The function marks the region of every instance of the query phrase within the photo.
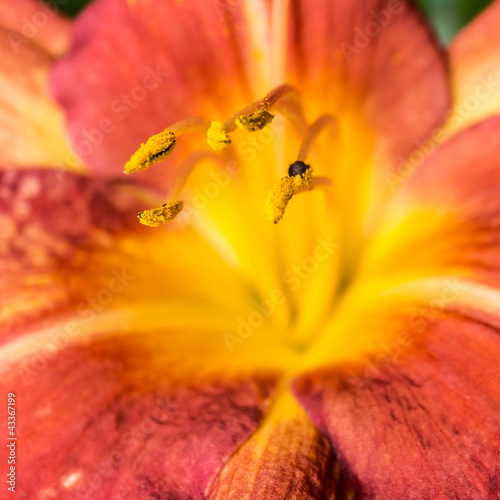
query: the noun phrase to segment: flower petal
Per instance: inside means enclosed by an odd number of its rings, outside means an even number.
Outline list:
[[[498,62],[500,58],[498,25],[500,18],[500,2],[495,1],[475,20],[466,27],[453,41],[449,50],[450,71],[454,102],[454,112],[448,124],[448,130],[455,132],[489,117],[500,114],[500,71]]]
[[[148,498],[155,495],[200,498],[225,461],[257,427],[279,375],[297,361],[293,351],[275,338],[267,325],[253,331],[245,340],[245,349],[233,350],[226,340],[226,332],[236,328],[240,310],[252,305],[253,295],[247,291],[232,268],[193,231],[176,229],[151,231],[134,222],[133,214],[141,203],[150,203],[152,196],[148,191],[122,183],[108,183],[77,175],[37,169],[3,172],[0,177],[3,222],[1,290],[2,320],[0,358],[2,388],[18,393],[18,431],[30,446],[23,458],[23,477],[19,477],[18,488],[29,497],[74,495],[92,499]]]
[[[257,95],[253,96],[250,86],[259,71],[255,64],[249,65],[249,59],[252,51],[250,25],[245,19],[260,8],[261,2],[206,2],[202,0],[191,0],[187,2],[138,0],[133,2],[122,0],[99,0],[89,7],[75,23],[72,49],[68,57],[58,64],[53,74],[52,82],[57,99],[66,111],[70,132],[77,152],[100,174],[111,176],[121,175],[125,163],[141,142],[178,120],[204,114],[209,118],[226,118],[269,90],[260,88]],[[147,172],[142,177],[165,183],[165,171],[160,175]],[[182,157],[178,150],[171,159]],[[73,85],[76,77],[79,85]]]
[[[51,56],[31,42],[17,46],[13,49],[10,33],[0,28],[0,50],[3,54],[0,64],[0,128],[2,132],[0,136],[0,169],[8,165],[21,166],[43,165],[65,169],[69,166],[76,166],[79,162],[72,161],[74,157],[69,150],[66,142],[62,115],[48,93],[48,73],[53,61]]]
[[[358,494],[365,498],[383,499],[462,498],[494,498],[498,491],[498,464],[500,457],[499,375],[497,367],[500,354],[500,339],[498,328],[498,302],[495,316],[485,314],[477,300],[466,308],[455,304],[439,308],[434,303],[446,290],[442,282],[433,292],[439,294],[428,302],[417,299],[418,295],[413,295],[412,301],[405,301],[397,290],[391,297],[372,299],[371,304],[362,305],[334,330],[337,338],[364,337],[375,340],[375,348],[363,357],[335,364],[326,360],[339,357],[331,343],[329,351],[321,345],[322,367],[308,370],[294,381],[294,392],[314,423],[327,433],[341,464]]]
[[[60,56],[68,49],[70,22],[58,15],[58,6],[53,2],[50,6],[40,1],[34,0],[18,0],[14,3],[7,0],[0,0],[0,7],[2,16],[0,27],[7,31],[12,50],[17,52],[20,46],[27,44],[31,41],[53,56]]]
[[[120,183],[110,184],[79,175],[46,170],[10,170],[0,174],[0,205],[2,221],[1,246],[2,318],[10,335],[15,334],[17,328],[40,318],[70,313],[76,314],[89,307],[96,314],[106,310],[143,311],[147,307],[153,315],[151,319],[162,317],[165,307],[178,308],[175,314],[170,312],[171,317],[182,317],[186,307],[196,305],[208,309],[205,324],[212,318],[217,318],[216,303],[223,311],[220,316],[233,325],[240,305],[253,304],[238,276],[212,248],[192,229],[172,229],[175,233],[161,229],[153,231],[138,224],[136,215],[145,205],[159,203],[149,192]],[[221,286],[214,288],[214,281]]]
[[[207,376],[205,356],[214,356],[214,350],[198,347],[204,338],[202,331],[140,331],[136,324],[97,338],[73,342],[54,351],[43,349],[25,356],[17,362],[7,362],[2,349],[2,389],[17,394],[17,433],[27,445],[23,451],[22,473],[18,477],[17,489],[28,497],[108,499],[166,497],[201,499],[206,488],[224,462],[255,429],[261,419],[276,378],[271,371],[257,373],[237,376],[213,362],[211,376]],[[221,354],[231,357],[217,332]],[[102,323],[95,321],[91,328],[102,328]],[[0,458],[8,460],[3,447]]]
[[[258,430],[241,446],[225,465],[209,489],[207,496],[209,500],[235,499],[256,500],[264,498],[272,498],[278,500],[307,499],[311,500],[328,498],[347,499],[351,490],[347,482],[342,476],[327,440],[311,423],[303,411],[288,394],[281,394],[261,423]]]
[[[346,0],[342,1],[320,0],[312,4],[306,0],[290,1],[291,25],[287,49],[288,67],[285,78],[301,90],[307,119],[311,121],[326,113],[334,116],[339,124],[338,140],[330,140],[321,159],[335,185],[335,203],[341,224],[343,268],[351,269],[367,235],[371,233],[390,194],[388,180],[398,170],[415,148],[426,141],[445,119],[451,102],[445,56],[429,27],[411,2],[404,0]]]
[[[434,128],[440,125],[450,104],[450,100],[444,55],[438,46],[434,35],[411,3],[405,0],[373,0],[369,1],[349,0],[341,2],[321,0],[312,5],[306,0],[291,1],[292,35],[292,48],[289,52],[293,67],[289,74],[293,83],[304,89],[305,106],[315,117],[327,110],[339,118],[342,140],[349,140],[349,155],[359,146],[360,127],[365,124],[376,131],[375,144],[376,159],[389,168],[395,168],[401,159],[412,151],[417,143],[426,139]],[[349,130],[354,119],[357,123]]]
[[[434,151],[414,172],[408,170],[409,179],[401,189],[390,208],[385,222],[379,234],[374,238],[360,275],[370,279],[393,279],[402,281],[427,276],[451,275],[465,277],[490,284],[497,289],[500,267],[499,241],[500,191],[500,145],[498,141],[500,130],[500,117],[495,117],[480,123],[458,134]]]

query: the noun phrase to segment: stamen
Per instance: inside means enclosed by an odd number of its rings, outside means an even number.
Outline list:
[[[286,209],[293,196],[302,192],[308,191],[312,189],[313,177],[312,170],[309,166],[304,164],[297,167],[295,163],[290,166],[289,171],[297,172],[305,166],[305,170],[301,173],[294,173],[293,175],[284,177],[271,189],[267,199],[265,209],[268,219],[276,224],[283,218]]]
[[[237,118],[236,123],[239,128],[245,129],[250,132],[253,132],[261,130],[271,123],[275,116],[266,110],[264,109],[255,112],[250,115],[246,116],[241,116]]]
[[[334,126],[337,134],[338,128],[337,120],[332,115],[324,115],[317,119],[306,131],[305,137],[298,154],[297,159],[288,169],[288,176],[281,179],[271,190],[267,199],[265,209],[268,219],[276,223],[283,218],[286,208],[294,195],[305,192],[317,187],[325,190],[328,195],[328,199],[331,203],[332,197],[331,193],[333,184],[327,177],[313,177],[312,169],[305,161],[313,147],[320,133],[328,126]]]
[[[150,227],[158,227],[173,220],[182,210],[185,202],[176,200],[167,203],[158,208],[156,208],[145,210],[139,213],[138,217],[141,223]]]
[[[209,121],[200,117],[196,117],[177,122],[163,131],[149,138],[145,143],[141,143],[139,148],[125,165],[124,172],[128,174],[139,171],[145,170],[154,164],[164,160],[172,153],[175,147],[177,137],[187,133],[206,132],[210,125]]]
[[[168,157],[175,148],[176,140],[175,133],[165,130],[151,137],[145,143],[141,143],[140,147],[132,156],[128,162],[124,165],[124,172],[128,174],[139,171],[145,170],[153,164],[161,161]]]
[[[205,151],[196,151],[187,157],[180,166],[174,178],[168,193],[170,200],[161,207],[143,211],[138,214],[141,223],[153,227],[157,227],[161,225],[172,221],[184,208],[184,202],[178,199],[192,171],[204,160],[213,160],[217,162],[221,162],[220,157],[213,152]]]
[[[298,91],[290,85],[284,84],[272,90],[262,99],[254,102],[236,113],[225,122],[216,121],[212,122],[211,126],[207,133],[207,143],[216,151],[222,150],[230,144],[230,139],[228,134],[232,133],[238,127],[242,127],[251,132],[254,132],[262,129],[270,123],[274,117],[268,110],[287,100],[288,110],[292,112],[286,113],[286,117],[297,123],[302,130],[305,123],[300,104],[300,100]]]

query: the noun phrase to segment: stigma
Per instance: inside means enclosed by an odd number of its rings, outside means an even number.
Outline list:
[[[288,175],[279,180],[277,184],[269,192],[265,207],[265,211],[268,219],[276,224],[283,218],[286,209],[293,196],[302,192],[309,191],[312,189],[313,181],[313,174],[310,166],[301,161],[295,161],[289,168]]]
[[[176,216],[181,212],[184,207],[184,201],[175,200],[166,203],[160,207],[142,211],[137,215],[141,224],[151,227],[158,227],[175,219]]]

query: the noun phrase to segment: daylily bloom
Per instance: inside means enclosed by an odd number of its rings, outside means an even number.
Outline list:
[[[32,0],[1,1],[0,117],[2,121],[0,191],[2,393],[15,401],[14,447],[1,446],[1,464],[15,453],[8,486],[27,499],[305,499],[350,498],[405,499],[498,499],[500,456],[500,69],[500,2],[495,2],[444,51],[409,0],[97,0],[71,24]],[[2,410],[2,432],[7,432],[6,412]]]

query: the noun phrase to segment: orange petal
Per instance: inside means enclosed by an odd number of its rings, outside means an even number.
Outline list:
[[[338,339],[366,338],[374,347],[362,357],[347,359],[342,363],[327,360],[339,360],[334,344],[322,344],[315,354],[323,360],[318,368],[311,367],[293,383],[294,392],[314,423],[328,435],[341,464],[359,495],[364,498],[492,498],[498,493],[498,465],[500,458],[500,400],[498,362],[500,351],[498,308],[495,316],[477,312],[480,307],[477,302],[471,307],[438,307],[431,301],[418,300],[416,294],[411,301],[402,299],[396,291],[389,300],[373,297],[351,313],[334,331]]]
[[[53,56],[60,56],[68,49],[70,22],[59,15],[59,8],[54,2],[49,5],[37,0],[17,0],[13,2],[6,0],[0,0],[0,7],[2,16],[0,27],[7,31],[12,50],[18,52],[20,47],[31,42],[37,45]]]
[[[299,500],[303,499],[318,500],[326,498],[347,499],[352,490],[340,471],[326,437],[312,425],[308,418],[289,394],[282,394],[262,421],[258,429],[236,452],[225,465],[210,487],[207,496],[208,500],[235,499],[258,500],[264,498]]]
[[[228,374],[221,365],[209,376],[198,368],[207,360],[197,355],[212,356],[215,352],[197,348],[194,338],[181,349],[186,332],[132,330],[117,330],[108,335],[69,344],[53,351],[43,348],[16,361],[10,355],[7,363],[2,349],[2,390],[16,393],[16,433],[26,444],[18,471],[17,491],[29,498],[47,497],[60,498],[71,497],[96,500],[151,497],[200,498],[224,462],[256,428],[261,419],[274,385],[275,374],[264,370],[245,375]],[[8,449],[4,446],[0,452],[0,458],[7,461]],[[179,379],[179,365],[183,365],[183,378]],[[6,419],[3,415],[0,420],[7,429]],[[202,332],[196,332],[196,338],[203,339]],[[218,343],[222,352],[227,350],[223,344]]]
[[[448,123],[448,132],[455,132],[486,118],[500,114],[500,70],[498,62],[500,57],[498,25],[500,21],[500,4],[497,0],[461,32],[452,42],[449,51],[450,70],[454,104],[454,112]]]
[[[235,351],[226,341],[226,334],[237,327],[240,311],[253,306],[254,296],[239,283],[237,273],[193,231],[143,229],[131,215],[140,204],[150,202],[151,193],[119,183],[107,183],[68,173],[60,176],[54,171],[19,170],[2,173],[2,227],[7,229],[1,242],[2,318],[0,357],[2,388],[18,393],[18,431],[30,446],[23,458],[23,477],[19,474],[18,489],[29,497],[74,495],[84,498],[117,499],[144,495],[201,496],[228,457],[250,436],[260,421],[277,378],[297,360],[292,350],[273,338],[272,331],[264,326],[238,342],[246,344]],[[0,459],[5,459],[6,448],[0,451]]]
[[[499,250],[500,232],[499,218],[500,210],[500,145],[498,138],[500,131],[500,118],[496,117],[480,123],[458,134],[437,149],[414,172],[408,170],[408,179],[390,207],[385,223],[369,249],[361,273],[366,278],[383,280],[392,279],[401,281],[428,276],[448,275],[459,276],[489,284],[497,289],[500,272],[500,254]]]
[[[287,51],[291,68],[285,75],[302,90],[306,108],[311,117],[317,117],[326,111],[339,119],[342,140],[351,155],[361,146],[360,128],[367,128],[375,133],[375,159],[379,161],[378,168],[391,169],[399,163],[442,122],[450,102],[444,55],[437,43],[431,30],[410,2],[387,0],[367,2],[348,0],[340,2],[321,0],[311,3],[306,0],[291,2],[290,8],[292,49]]]
[[[2,195],[0,209],[3,231],[1,237],[1,287],[2,319],[10,335],[36,319],[69,313],[94,317],[104,312],[120,310],[144,314],[149,310],[151,322],[167,313],[172,320],[183,317],[189,307],[198,306],[206,310],[206,317],[194,318],[198,323],[220,317],[234,330],[240,307],[253,309],[252,298],[239,280],[239,275],[192,229],[150,230],[137,223],[136,213],[145,207],[159,202],[149,192],[128,186],[105,183],[82,176],[45,170],[29,170],[1,172]]]

